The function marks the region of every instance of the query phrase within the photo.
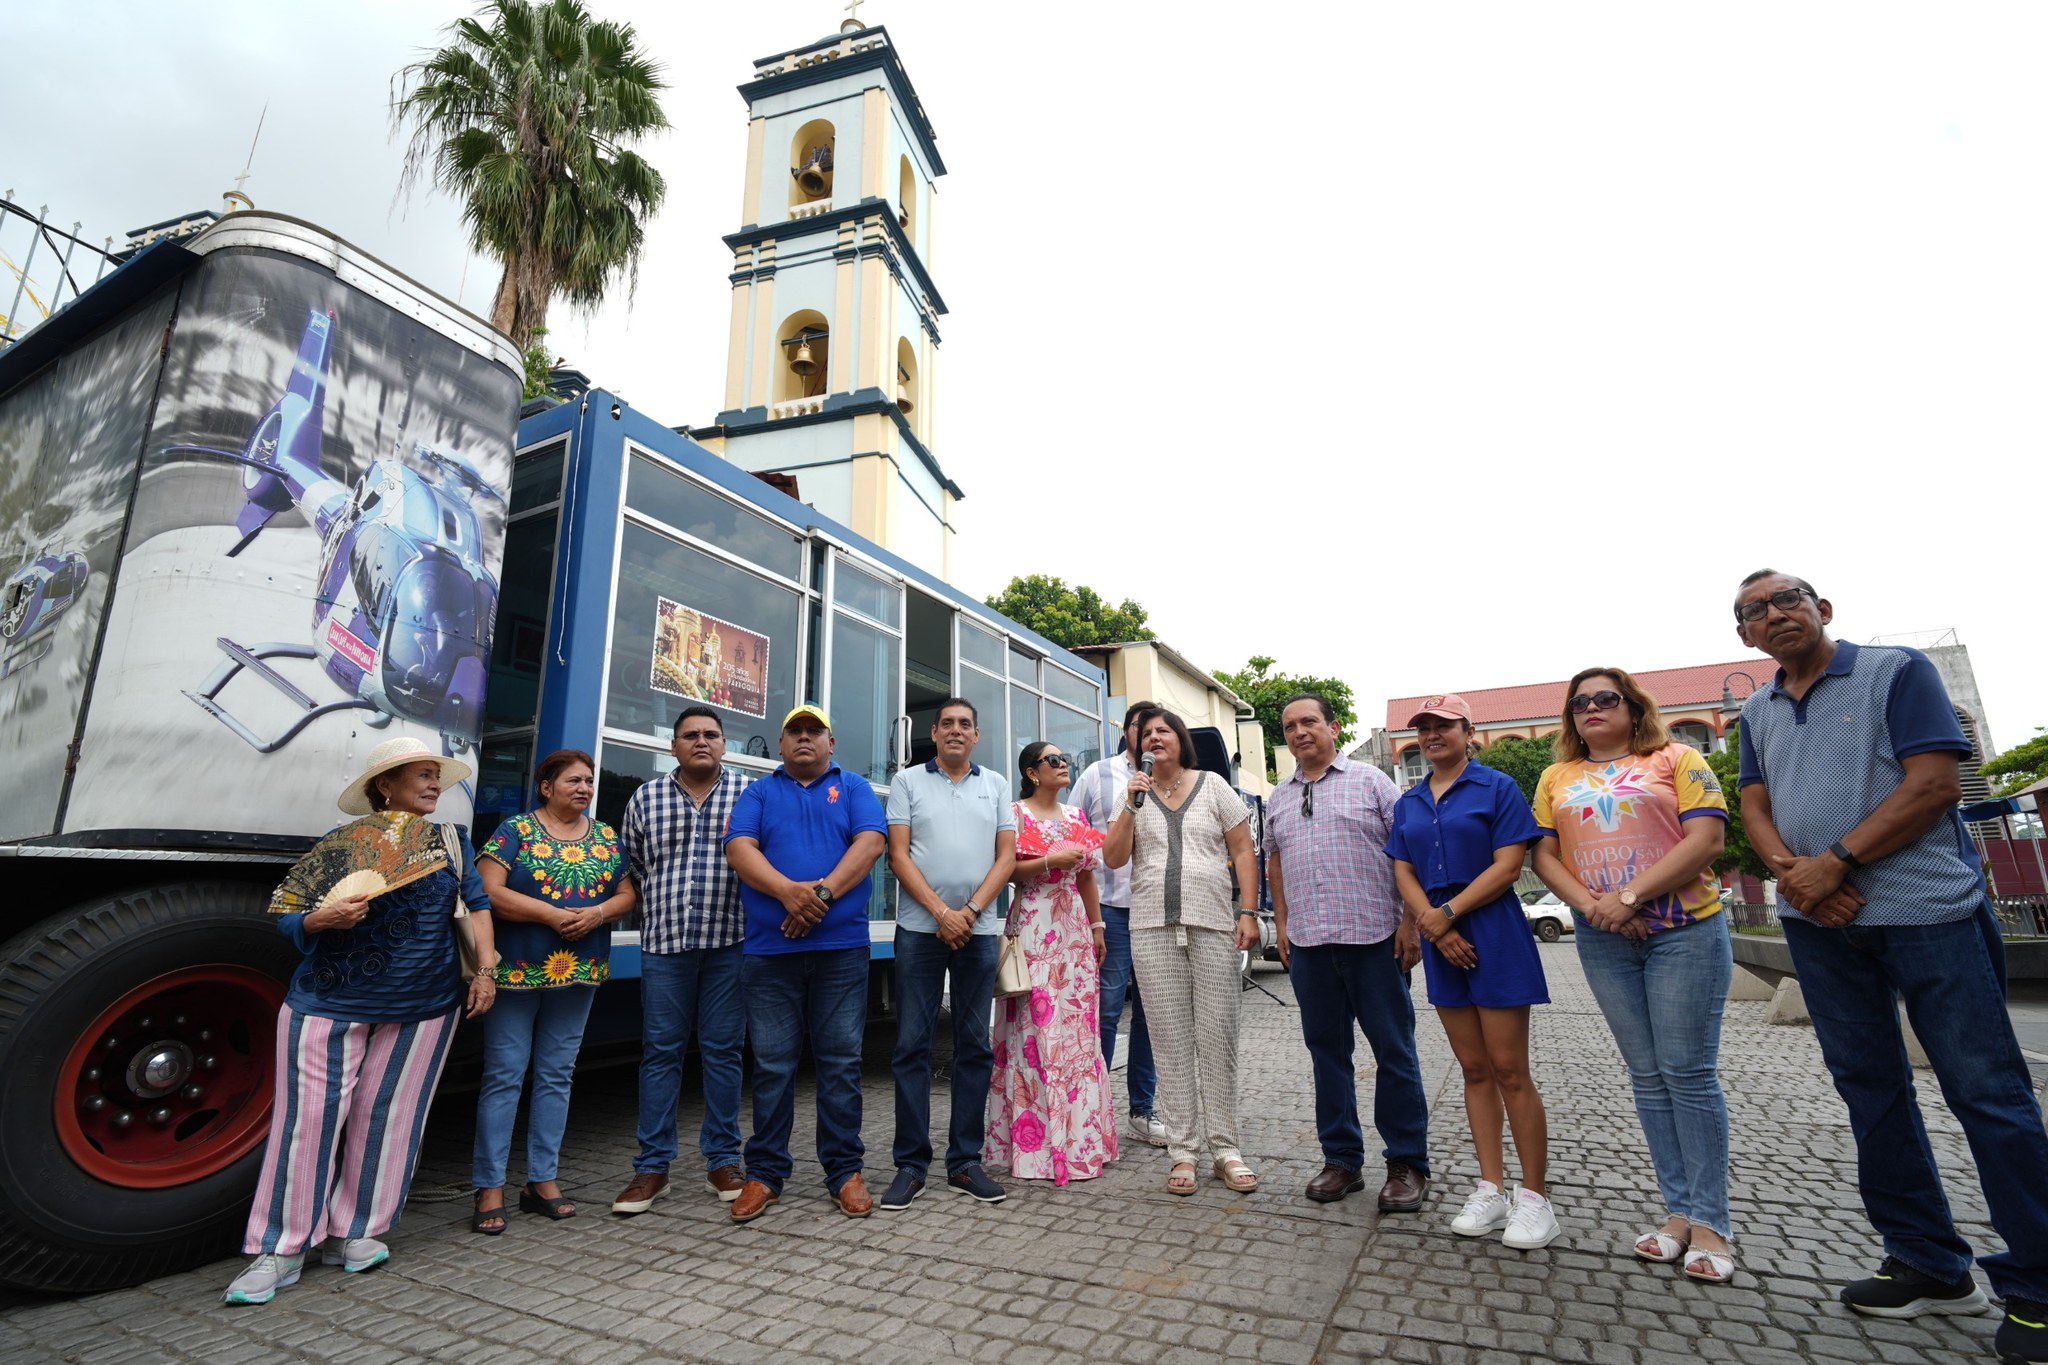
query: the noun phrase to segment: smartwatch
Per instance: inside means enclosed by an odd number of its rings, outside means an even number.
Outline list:
[[[1448,900],[1438,907],[1447,922],[1454,922],[1456,917],[1456,912],[1454,912]]]
[[[834,900],[834,894],[825,883],[821,882],[814,885],[813,890],[815,895],[829,908]]]
[[[970,898],[964,904],[963,908],[977,918],[982,911],[983,907],[978,904],[974,899]]]
[[[1829,851],[1849,868],[1853,870],[1862,868],[1864,865],[1862,861],[1846,849],[1841,842],[1837,841],[1831,845]]]

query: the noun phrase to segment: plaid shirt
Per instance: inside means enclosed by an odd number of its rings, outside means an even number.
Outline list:
[[[1325,774],[1313,784],[1305,783],[1298,769],[1267,799],[1266,840],[1269,862],[1278,864],[1287,908],[1286,926],[1290,944],[1307,947],[1329,944],[1371,944],[1383,941],[1397,929],[1403,910],[1385,849],[1399,792],[1390,778],[1373,765],[1354,762],[1340,753]],[[1312,785],[1313,815],[1303,816],[1301,804]]]
[[[739,944],[745,934],[738,879],[723,855],[722,836],[733,806],[750,780],[730,769],[722,769],[718,781],[699,807],[680,784],[679,771],[643,784],[630,799],[622,826],[622,838],[641,899],[639,908],[641,952],[667,955]]]

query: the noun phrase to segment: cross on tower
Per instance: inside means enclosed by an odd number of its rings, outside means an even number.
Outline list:
[[[864,27],[863,22],[859,20],[857,12],[860,6],[866,0],[850,0],[844,7],[849,17],[847,22],[856,26]]]

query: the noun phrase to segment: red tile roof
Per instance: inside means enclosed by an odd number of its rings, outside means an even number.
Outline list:
[[[1743,673],[1761,685],[1772,677],[1776,666],[1767,658],[1753,657],[1738,661],[1642,672],[1632,675],[1664,709],[1721,704],[1724,680],[1732,673]],[[1549,682],[1461,692],[1471,706],[1476,726],[1556,721],[1562,708],[1566,679]],[[1384,727],[1391,731],[1410,729],[1409,722],[1426,698],[1417,696],[1389,700]],[[1728,680],[1737,697],[1747,695],[1750,684],[1739,677]]]

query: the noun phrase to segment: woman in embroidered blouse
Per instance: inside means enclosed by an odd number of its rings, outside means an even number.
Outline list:
[[[1195,769],[1193,741],[1181,719],[1161,707],[1150,707],[1138,716],[1140,750],[1154,762],[1151,774],[1136,773],[1107,833],[1104,855],[1109,867],[1132,866],[1131,951],[1159,1072],[1156,1114],[1166,1125],[1171,1168],[1166,1189],[1177,1196],[1195,1193],[1197,1155],[1207,1145],[1216,1178],[1237,1193],[1256,1190],[1258,1178],[1244,1160],[1236,1139],[1239,953],[1258,942],[1256,908],[1259,885],[1244,803],[1226,779]],[[1237,914],[1231,914],[1233,872],[1238,896]]]
[[[479,1093],[472,1173],[476,1191],[472,1230],[494,1236],[505,1229],[503,1186],[521,1087],[531,1064],[533,1082],[527,1132],[526,1184],[519,1197],[520,1209],[560,1220],[576,1213],[576,1204],[562,1195],[556,1176],[573,1072],[596,986],[609,978],[610,925],[631,913],[638,901],[616,832],[587,813],[595,794],[593,758],[580,750],[561,750],[544,757],[535,774],[540,807],[505,820],[479,853],[482,877],[499,918],[499,1007],[485,1020],[483,1077]]]
[[[1006,1163],[1014,1176],[1064,1183],[1097,1177],[1120,1150],[1108,1074],[1100,1052],[1098,1012],[1099,967],[1105,951],[1104,932],[1092,869],[1100,859],[1085,813],[1058,800],[1072,776],[1069,758],[1049,741],[1027,745],[1019,758],[1021,800],[1015,803],[1020,846],[1045,850],[1017,860],[1011,925],[1024,945],[1034,987],[1030,995],[997,1002],[985,1157]]]
[[[458,894],[468,909],[481,968],[495,963],[490,909],[467,837],[456,831],[462,866],[437,871],[371,899],[361,896],[324,901],[311,912],[280,914],[279,927],[305,954],[278,1014],[275,1088],[270,1133],[243,1244],[255,1260],[228,1286],[226,1304],[262,1304],[299,1280],[307,1249],[320,1243],[321,1261],[357,1273],[382,1263],[390,1254],[380,1237],[397,1223],[411,1181],[424,1122],[463,1004],[472,1019],[491,1009],[496,987],[487,969],[466,985],[460,975],[454,912]],[[343,789],[337,805],[363,824],[434,813],[442,790],[470,775],[469,764],[438,755],[417,739],[397,738],[374,747],[364,772]]]
[[[1673,741],[1653,699],[1620,668],[1583,669],[1567,687],[1556,748],[1560,761],[1547,769],[1537,785],[1535,870],[1581,920],[1574,938],[1587,981],[1624,1057],[1668,1219],[1633,1240],[1633,1255],[1657,1263],[1681,1262],[1685,1275],[1709,1283],[1726,1283],[1734,1273],[1728,1198],[1728,1120],[1716,1065],[1723,1009],[1733,970],[1731,942],[1711,864],[1723,851],[1728,811],[1718,781],[1699,752]]]

